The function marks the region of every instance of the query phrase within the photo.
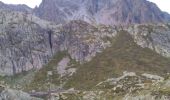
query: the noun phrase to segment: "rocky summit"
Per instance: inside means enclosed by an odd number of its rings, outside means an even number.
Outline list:
[[[25,5],[15,5],[0,3],[0,100],[169,100],[170,98],[170,26],[170,16],[167,12],[162,12],[155,4],[145,0],[42,0],[41,4],[33,9],[28,7]]]
[[[155,23],[166,22],[170,22],[170,15],[167,13],[161,11],[155,4],[145,0],[43,0],[39,7],[35,8],[34,13],[38,16],[43,19],[56,22],[58,24],[64,23],[70,20],[76,20],[78,19],[86,21],[92,23],[97,23],[109,25],[125,25],[137,23],[139,24],[144,23]]]

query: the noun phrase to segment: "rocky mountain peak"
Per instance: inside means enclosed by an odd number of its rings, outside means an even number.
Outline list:
[[[126,24],[124,25],[135,23],[157,23],[170,21],[170,15],[161,11],[155,4],[150,2],[146,0],[106,0],[108,1],[100,0],[43,0],[43,2],[41,3],[39,8],[35,9],[35,13],[40,17],[49,21],[52,21],[57,23],[58,24],[74,19],[74,20],[78,19],[87,21],[91,23],[99,23],[111,25],[120,24]]]

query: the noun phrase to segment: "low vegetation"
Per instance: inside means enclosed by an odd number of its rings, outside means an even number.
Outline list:
[[[81,65],[79,65],[79,67],[77,71],[73,76],[67,83],[65,86],[67,88],[75,87],[77,89],[83,90],[83,89],[87,90],[88,89],[94,89],[96,84],[107,79],[111,77],[115,77],[121,75],[123,71],[131,71],[139,73],[146,73],[157,74],[161,75],[167,72],[169,68],[170,62],[170,60],[166,58],[147,48],[142,48],[135,43],[132,38],[128,33],[124,31],[120,31],[118,35],[113,39],[112,40],[112,45],[111,47],[106,49],[101,53],[97,54],[90,62],[87,62]]]
[[[49,84],[60,85],[60,79],[58,74],[55,68],[56,68],[56,67],[60,60],[61,62],[62,58],[68,55],[66,51],[62,51],[64,52],[60,52],[55,55],[54,56],[49,62],[47,65],[46,65],[41,69],[36,72],[33,80],[29,85],[25,87],[26,92],[27,91],[34,90],[46,90],[50,87],[48,86]],[[50,76],[48,76],[48,72],[52,72],[52,75]]]

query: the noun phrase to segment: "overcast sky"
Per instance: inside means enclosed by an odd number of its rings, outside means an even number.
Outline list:
[[[33,8],[37,5],[39,5],[40,4],[42,0],[0,0],[1,1],[5,3],[12,4],[25,4]],[[151,1],[157,4],[161,10],[165,11],[170,13],[170,0],[148,0]]]
[[[159,8],[163,11],[169,12],[170,14],[170,0],[148,0],[151,1],[157,4]]]

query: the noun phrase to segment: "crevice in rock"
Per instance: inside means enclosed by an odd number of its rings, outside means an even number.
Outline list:
[[[17,74],[16,73],[16,68],[13,60],[11,60],[12,64],[13,71],[13,75]]]
[[[53,34],[52,30],[49,30],[48,33],[48,38],[51,51],[51,52],[53,56],[53,49],[52,51],[53,47],[52,38],[52,32]]]

